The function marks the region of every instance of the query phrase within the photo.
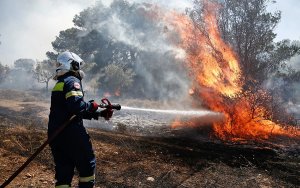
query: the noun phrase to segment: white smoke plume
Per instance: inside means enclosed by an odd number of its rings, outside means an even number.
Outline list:
[[[51,43],[59,33],[59,32],[68,28],[74,27],[72,20],[76,14],[79,14],[84,8],[93,7],[97,4],[103,5],[97,14],[101,20],[92,27],[97,30],[104,36],[117,42],[121,42],[133,48],[138,49],[141,55],[137,57],[136,71],[145,78],[148,97],[165,98],[174,98],[187,93],[189,85],[189,81],[186,73],[182,67],[182,62],[184,58],[184,52],[169,41],[167,37],[172,31],[167,28],[162,20],[150,20],[153,19],[146,14],[151,13],[155,13],[155,7],[167,12],[173,10],[184,13],[185,9],[193,4],[191,0],[162,1],[152,0],[128,0],[123,2],[129,3],[130,6],[136,6],[140,9],[130,15],[122,16],[122,11],[112,6],[117,0],[100,1],[88,0],[90,1],[78,0],[73,1],[69,0],[65,1],[51,0],[38,1],[30,0],[25,1],[9,0],[4,0],[0,2],[0,24],[7,27],[1,27],[0,31],[2,44],[0,46],[0,62],[12,65],[15,60],[21,58],[27,58],[41,60],[45,58],[45,52],[51,49]]]
[[[105,38],[110,41],[124,44],[132,49],[135,49],[138,53],[137,60],[134,66],[137,74],[147,83],[144,87],[146,88],[146,97],[162,99],[176,99],[185,98],[188,92],[190,81],[184,68],[185,51],[176,46],[175,42],[170,40],[170,37],[174,38],[179,37],[168,25],[168,23],[164,20],[167,14],[174,10],[180,13],[184,13],[184,7],[176,7],[174,2],[167,6],[165,2],[150,1],[127,1],[113,0],[110,5],[100,0],[92,10],[88,10],[94,13],[85,17],[85,28],[92,30],[96,30]],[[180,5],[188,5],[187,1],[181,1]],[[83,31],[82,36],[90,31]]]

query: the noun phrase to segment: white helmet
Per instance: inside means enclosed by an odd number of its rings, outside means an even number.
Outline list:
[[[57,58],[57,64],[56,75],[53,79],[57,79],[57,77],[63,75],[68,72],[71,71],[79,71],[83,78],[83,72],[80,70],[84,63],[82,59],[76,54],[72,52],[66,51],[64,52],[59,54]]]
[[[73,70],[80,70],[80,68],[83,64],[83,60],[76,54],[72,52],[66,51],[67,52],[60,53],[57,58],[58,66],[56,70],[68,70],[66,71]]]

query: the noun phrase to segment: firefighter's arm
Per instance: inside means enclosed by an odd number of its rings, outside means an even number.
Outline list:
[[[66,102],[67,107],[69,112],[73,114],[79,115],[86,119],[91,119],[91,111],[92,113],[94,107],[92,102],[85,102],[83,99],[83,93],[81,87],[80,81],[74,77],[75,78],[71,78],[66,81],[65,82],[65,87],[64,87]]]
[[[73,114],[79,115],[84,119],[98,119],[99,116],[103,117],[107,120],[111,118],[112,114],[109,110],[105,110],[99,111],[97,110],[99,105],[95,102],[93,100],[86,103],[83,99],[83,93],[81,87],[80,81],[74,78],[67,81],[66,80],[65,87],[65,96],[67,103],[68,110]]]

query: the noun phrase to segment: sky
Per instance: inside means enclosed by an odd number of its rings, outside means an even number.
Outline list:
[[[12,65],[14,61],[20,58],[28,58],[36,60],[42,60],[46,58],[45,52],[52,50],[51,42],[55,40],[55,37],[59,35],[59,31],[64,30],[73,26],[72,18],[84,9],[95,4],[95,0],[0,0],[0,39],[1,43],[0,48],[0,62],[3,64]],[[276,39],[278,41],[283,39],[300,40],[300,24],[294,21],[300,17],[300,0],[277,0],[277,4],[273,5],[270,10],[282,10],[282,19],[275,31],[278,35]],[[173,1],[161,0],[128,0],[131,1],[142,1],[158,3],[164,6],[168,6],[176,8],[180,7],[183,8],[191,4],[191,0],[177,0]],[[105,0],[103,4],[109,4],[111,0]]]
[[[276,10],[280,10],[281,12],[281,20],[274,32],[278,33],[277,34],[276,42],[283,39],[300,40],[300,23],[298,19],[300,19],[300,10],[299,12],[300,6],[300,0],[276,0],[277,3],[274,4],[270,6],[270,11]]]
[[[0,39],[1,43],[0,48],[0,63],[11,65],[16,59],[23,58],[30,58],[36,60],[42,60],[46,58],[45,52],[52,50],[51,42],[55,40],[55,37],[59,35],[59,31],[69,28],[73,26],[72,20],[75,14],[77,14],[85,8],[94,4],[94,0],[17,0],[0,0]]]

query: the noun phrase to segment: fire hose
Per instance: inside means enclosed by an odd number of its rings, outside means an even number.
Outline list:
[[[61,133],[64,128],[77,117],[77,115],[73,115],[73,116],[61,125],[45,142],[23,163],[23,165],[16,170],[0,187],[0,188],[4,188],[5,187],[16,177],[21,173],[24,169],[40,152],[50,143],[54,140],[59,133]],[[102,103],[97,107],[104,108],[105,108],[109,110],[119,110],[121,109],[121,105],[119,104],[113,104],[107,99],[105,98],[101,100]]]

